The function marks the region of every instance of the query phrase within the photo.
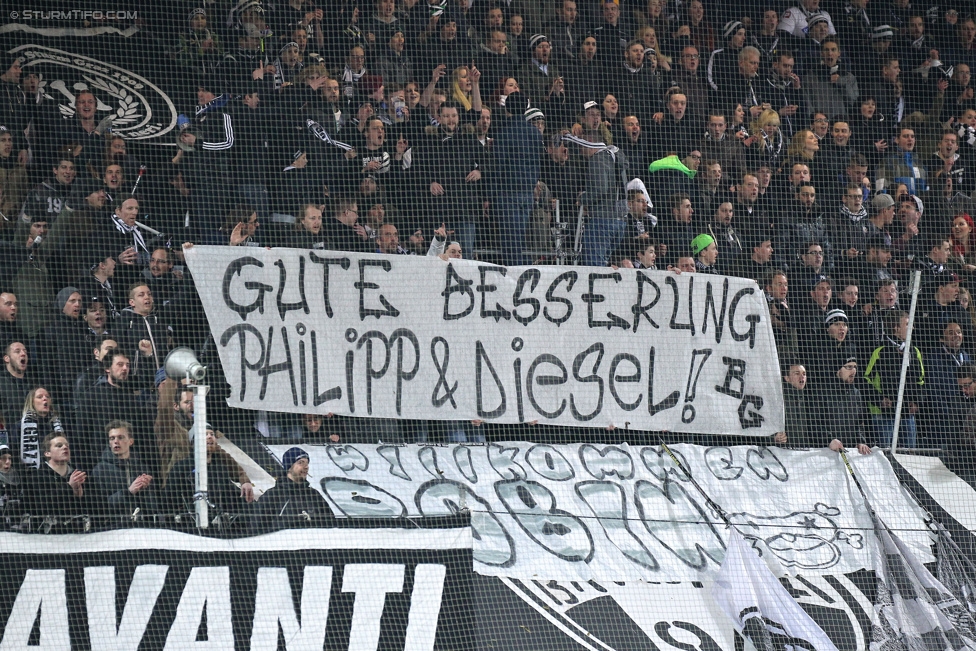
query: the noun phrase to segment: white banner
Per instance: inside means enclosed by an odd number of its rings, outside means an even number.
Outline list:
[[[777,356],[763,293],[750,279],[581,267],[501,267],[469,261],[445,262],[436,257],[394,256],[296,250],[199,246],[186,251],[186,259],[203,302],[232,394],[227,403],[241,408],[395,418],[491,421],[501,423],[537,422],[556,425],[768,436],[783,429],[783,403]]]
[[[592,444],[550,445],[515,442],[484,445],[362,445],[300,446],[310,454],[309,481],[326,497],[338,517],[407,517],[449,515],[468,508],[472,513],[474,567],[477,572],[491,576],[568,581],[702,581],[715,575],[724,557],[729,532],[696,488],[660,447]],[[704,492],[718,505],[773,566],[788,574],[837,575],[873,568],[875,560],[868,543],[874,529],[859,493],[849,486],[847,473],[839,456],[830,450],[798,451],[747,446],[709,447],[684,444],[670,446]],[[887,459],[879,452],[869,455],[849,455],[862,483],[878,496],[874,507],[925,563],[931,560],[931,542],[920,508],[905,496]],[[279,459],[291,445],[269,446]]]
[[[729,533],[727,554],[712,589],[712,597],[733,623],[737,631],[757,649],[771,650],[791,646],[795,648],[808,648],[818,651],[838,651],[837,647],[818,624],[805,612],[738,531],[732,528]]]

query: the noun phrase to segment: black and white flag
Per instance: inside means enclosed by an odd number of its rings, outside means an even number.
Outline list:
[[[950,590],[931,574],[904,543],[872,511],[878,556],[875,565],[877,584],[877,595],[870,651],[958,651],[964,649],[976,649],[976,643],[965,625],[972,619]]]
[[[735,629],[759,651],[838,651],[827,635],[791,596],[737,530],[732,529],[726,554],[712,590],[714,600],[733,622]]]

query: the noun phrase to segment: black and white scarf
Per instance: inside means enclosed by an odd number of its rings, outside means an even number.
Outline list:
[[[20,460],[30,468],[38,469],[41,463],[40,446],[40,437],[37,414],[31,411],[23,415],[21,423],[20,446]],[[64,430],[59,418],[54,417],[49,420],[52,432],[64,435]]]
[[[347,95],[351,95],[353,88],[367,72],[365,66],[358,71],[351,70],[347,64],[342,74],[342,79]]]
[[[568,133],[562,136],[562,140],[579,146],[588,149],[609,152],[612,158],[616,161],[616,154],[620,151],[618,147],[611,145],[607,145],[604,143],[598,143],[589,141]]]
[[[133,239],[133,244],[138,254],[140,250],[149,253],[147,246],[140,230],[136,225],[129,226],[116,215],[112,213],[112,220],[116,228],[120,233],[127,234],[131,234]]]
[[[344,142],[333,139],[322,125],[311,119],[306,119],[306,127],[312,135],[324,143],[346,151],[353,150],[352,146]]]
[[[273,62],[275,70],[273,78],[274,88],[275,91],[280,91],[286,82],[292,81],[304,67],[304,63],[299,61],[294,68],[287,70],[287,79],[286,76],[286,68],[281,62],[280,57]]]
[[[863,205],[857,213],[851,211],[843,203],[840,208],[841,214],[845,216],[853,224],[858,224],[867,217],[867,212]]]

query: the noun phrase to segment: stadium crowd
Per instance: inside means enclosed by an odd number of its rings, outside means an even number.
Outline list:
[[[0,63],[0,338],[2,342],[0,486],[8,526],[24,514],[40,517],[46,530],[72,530],[86,513],[125,518],[185,511],[193,504],[192,395],[160,372],[169,349],[186,345],[219,370],[200,299],[180,258],[192,244],[273,246],[477,259],[508,265],[566,263],[748,277],[765,289],[781,361],[788,426],[775,442],[799,447],[890,446],[906,337],[912,273],[921,271],[898,447],[938,448],[950,468],[971,473],[976,442],[976,312],[970,291],[976,276],[976,101],[971,71],[976,64],[976,16],[970,3],[927,0],[800,0],[796,3],[692,0],[378,0],[374,2],[171,2],[146,12],[138,43],[179,71],[183,106],[173,147],[140,149],[116,134],[92,91],[78,88],[69,110],[40,92],[38,75],[12,54]],[[425,423],[229,411],[216,386],[214,421],[227,430],[307,442],[430,441],[615,436],[612,432],[518,431],[474,423]],[[229,514],[289,503],[307,523],[332,517],[307,487],[308,456],[289,450],[276,494],[256,501],[248,475],[217,445],[221,432],[206,425],[212,501]],[[577,220],[583,220],[578,252],[571,245]]]

